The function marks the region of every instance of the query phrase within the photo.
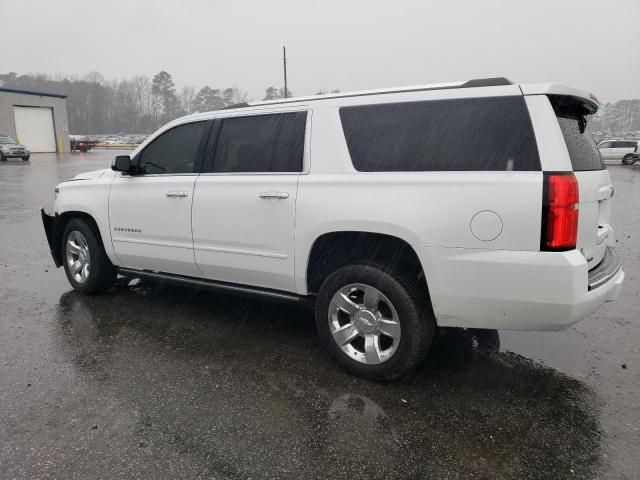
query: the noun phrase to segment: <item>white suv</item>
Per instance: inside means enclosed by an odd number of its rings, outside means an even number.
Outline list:
[[[500,78],[429,86],[328,95],[240,105],[236,108],[188,116],[169,123],[147,139],[131,156],[117,157],[111,169],[87,173],[58,185],[54,216],[41,213],[55,264],[64,267],[71,286],[84,293],[109,290],[118,274],[283,299],[315,302],[317,329],[328,350],[350,371],[370,379],[389,380],[405,374],[427,354],[438,327],[484,329],[563,330],[619,295],[624,277],[609,221],[614,188],[587,127],[587,117],[598,109],[591,95],[558,84],[517,85]]]
[[[627,165],[632,165],[637,160],[638,148],[638,141],[626,141],[616,140],[614,141],[603,141],[598,144],[598,148],[604,160],[620,160]]]

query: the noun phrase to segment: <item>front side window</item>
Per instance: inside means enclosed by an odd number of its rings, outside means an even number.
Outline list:
[[[275,114],[243,117],[227,118],[222,121],[213,164],[213,172],[228,173],[294,172],[302,172],[306,111],[297,113]]]
[[[496,171],[509,170],[522,171],[541,170],[535,138],[524,99],[520,97],[505,97],[459,99],[356,106],[340,108],[340,115],[347,144],[354,167],[359,171],[373,172],[388,171]]]
[[[149,144],[138,157],[138,166],[141,174],[164,174],[195,173],[199,171],[202,154],[201,149],[202,136],[205,131],[206,122],[196,122],[178,126],[163,133]]]

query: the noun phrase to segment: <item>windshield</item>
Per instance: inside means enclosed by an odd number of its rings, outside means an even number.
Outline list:
[[[0,144],[15,144],[18,143],[11,138],[7,136],[0,136]]]

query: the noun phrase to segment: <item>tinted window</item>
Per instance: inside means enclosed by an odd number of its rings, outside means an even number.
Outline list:
[[[303,170],[304,141],[306,121],[306,112],[298,112],[296,113],[284,114],[278,139],[274,171],[287,172],[299,172]]]
[[[633,148],[637,145],[636,144],[635,142],[623,141],[617,141],[619,142],[614,142],[614,148]]]
[[[343,107],[340,111],[345,136],[354,167],[360,171],[462,171],[540,170],[536,143],[524,99],[519,97],[479,98]]]
[[[600,170],[605,168],[601,155],[594,141],[587,125],[581,128],[580,123],[580,117],[576,116],[565,115],[563,116],[558,116],[558,121],[569,153],[572,165],[574,171]],[[607,148],[603,146],[600,148]]]
[[[138,158],[138,164],[144,174],[185,173],[192,173],[199,170],[201,155],[200,144],[205,130],[206,122],[198,122],[178,126],[163,133],[149,144],[141,153]]]
[[[302,165],[306,112],[298,113],[229,118],[223,120],[217,144],[213,166],[213,172],[293,172],[302,170]]]

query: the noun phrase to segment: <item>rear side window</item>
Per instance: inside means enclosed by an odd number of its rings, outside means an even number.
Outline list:
[[[634,148],[636,147],[636,143],[635,142],[625,141],[618,141],[614,142],[614,148]]]
[[[178,126],[163,133],[151,142],[141,153],[138,158],[138,165],[142,174],[167,174],[199,172],[202,155],[201,144],[203,134],[206,126],[206,122],[196,122]]]
[[[429,101],[344,107],[340,109],[341,120],[350,155],[354,166],[357,170],[370,172],[387,171],[496,171],[509,170],[524,171],[541,170],[534,134],[524,99],[520,96]]]
[[[573,116],[566,114],[561,114],[564,116],[558,116],[558,121],[568,150],[572,165],[574,171],[580,171],[601,170],[605,168],[603,160],[599,150],[593,139],[590,131],[587,125],[580,126],[582,121],[579,116]],[[609,148],[602,145],[601,148]]]
[[[598,148],[612,148],[613,146],[613,142],[604,142],[599,145]]]
[[[243,172],[302,172],[306,112],[229,118],[223,120],[214,157],[213,172],[227,173],[234,172],[238,173]]]

